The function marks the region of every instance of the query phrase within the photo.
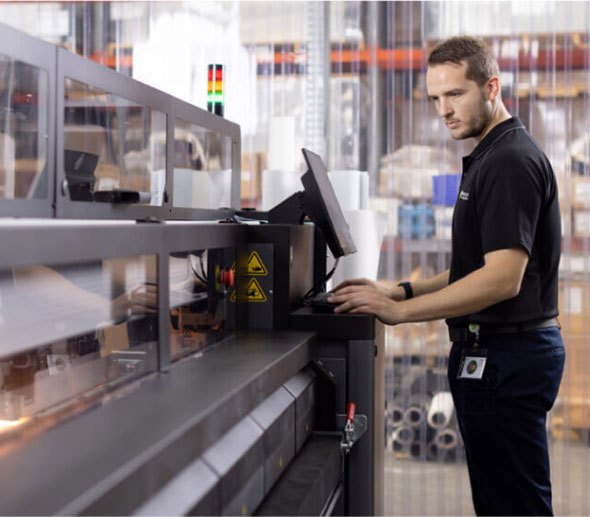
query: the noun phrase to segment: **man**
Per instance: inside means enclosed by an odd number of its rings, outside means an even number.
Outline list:
[[[474,505],[477,515],[552,515],[550,474],[546,432],[546,414],[554,402],[561,378],[565,355],[557,320],[557,290],[561,235],[556,180],[548,160],[517,117],[511,117],[502,102],[498,64],[484,43],[472,37],[456,37],[439,44],[428,57],[427,92],[454,139],[473,138],[478,145],[463,161],[463,173],[453,219],[451,269],[432,278],[396,285],[363,279],[347,281],[337,287],[330,301],[340,303],[335,312],[372,313],[388,324],[446,318],[452,343],[448,374],[466,452]]]

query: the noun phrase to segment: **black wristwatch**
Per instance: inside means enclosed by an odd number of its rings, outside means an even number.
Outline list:
[[[396,285],[400,286],[404,288],[405,293],[405,299],[407,300],[413,298],[414,295],[412,287],[410,282],[402,282]]]

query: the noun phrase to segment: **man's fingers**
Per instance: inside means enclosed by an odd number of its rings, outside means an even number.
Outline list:
[[[355,297],[344,299],[342,304],[335,307],[334,312],[350,312],[357,307],[366,305],[370,304],[370,300],[365,296],[359,296]]]
[[[369,281],[365,278],[358,278],[356,279],[352,279],[346,280],[342,282],[336,287],[332,290],[334,291],[338,291],[344,288],[349,286],[360,285],[367,285]]]
[[[135,303],[153,304],[156,303],[157,305],[157,296],[153,294],[147,293],[136,293],[136,294],[132,296],[132,301]]]
[[[352,297],[355,297],[364,293],[372,291],[371,287],[364,285],[350,285],[339,290],[332,294],[328,299],[331,303],[340,303],[347,300]]]
[[[375,310],[369,305],[361,305],[355,308],[348,311],[350,313],[375,314]]]
[[[131,312],[134,314],[157,314],[157,309],[154,307],[150,307],[145,305],[139,304],[133,304],[131,307]]]

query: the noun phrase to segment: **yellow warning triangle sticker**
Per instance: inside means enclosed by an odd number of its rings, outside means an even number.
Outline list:
[[[230,298],[230,302],[234,302],[234,304],[237,300],[237,290],[234,290]]]
[[[236,262],[234,261],[230,269],[234,271],[235,274],[236,271]]]
[[[256,251],[255,251],[250,254],[248,261],[247,268],[247,275],[254,276],[264,276],[268,275],[268,272],[262,261],[260,257]]]
[[[247,302],[266,302],[267,298],[260,285],[256,279],[252,278],[248,284],[247,289]]]

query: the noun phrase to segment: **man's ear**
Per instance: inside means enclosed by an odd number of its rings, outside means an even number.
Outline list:
[[[499,95],[501,91],[500,86],[500,82],[498,77],[494,76],[488,80],[486,86],[486,90],[487,100],[492,101],[496,99]]]

